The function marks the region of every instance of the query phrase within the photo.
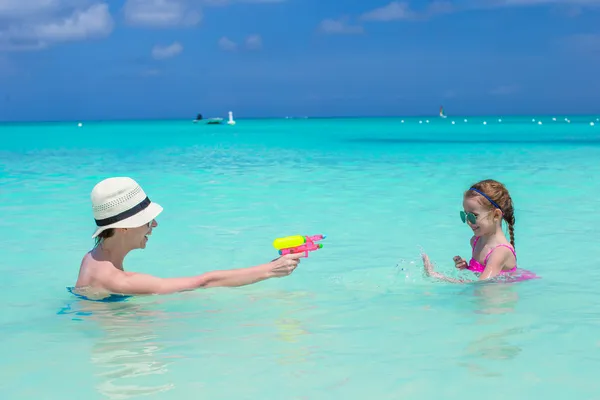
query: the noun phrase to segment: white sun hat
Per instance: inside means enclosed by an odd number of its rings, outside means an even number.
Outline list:
[[[93,213],[97,228],[92,236],[93,239],[105,230],[112,228],[135,228],[140,227],[150,222],[154,219],[161,213],[163,209],[159,204],[151,202],[145,193],[136,181],[128,177],[111,177],[100,182],[92,189],[91,198]]]

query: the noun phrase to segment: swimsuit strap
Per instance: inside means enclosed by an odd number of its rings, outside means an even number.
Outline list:
[[[486,256],[484,260],[484,265],[487,265],[488,258],[489,258],[491,254],[496,248],[501,247],[505,247],[509,248],[515,257],[516,260],[516,254],[512,246],[510,246],[506,244],[500,244],[491,249]]]
[[[477,242],[478,241],[480,237],[477,236],[475,239],[475,240],[472,247],[472,258],[474,255],[474,250],[476,246]]]

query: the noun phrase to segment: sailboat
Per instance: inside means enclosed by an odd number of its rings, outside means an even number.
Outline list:
[[[447,117],[444,113],[444,111],[443,106],[440,106],[439,113],[440,117],[443,118],[447,118]]]

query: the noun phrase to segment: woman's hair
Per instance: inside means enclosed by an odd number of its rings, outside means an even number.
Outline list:
[[[505,186],[500,182],[490,179],[486,179],[474,184],[470,187],[479,191],[485,194],[483,197],[476,191],[469,189],[464,194],[465,198],[471,198],[479,196],[482,205],[487,206],[491,209],[495,208],[491,202],[483,198],[486,196],[488,197],[497,204],[502,212],[503,218],[507,223],[510,237],[510,242],[514,249],[515,246],[514,239],[514,227],[515,223],[514,208],[511,196]]]
[[[105,239],[113,236],[115,232],[115,230],[114,228],[110,228],[101,232],[95,239],[95,247],[97,246]]]

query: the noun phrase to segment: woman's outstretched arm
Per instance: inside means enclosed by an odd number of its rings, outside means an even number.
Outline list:
[[[162,278],[147,274],[126,272],[115,268],[105,269],[94,278],[94,284],[112,293],[125,294],[164,294],[210,287],[231,287],[248,285],[267,279],[286,276],[292,273],[299,263],[303,253],[286,255],[281,257],[266,264],[245,268],[226,270],[217,270],[190,277]]]

